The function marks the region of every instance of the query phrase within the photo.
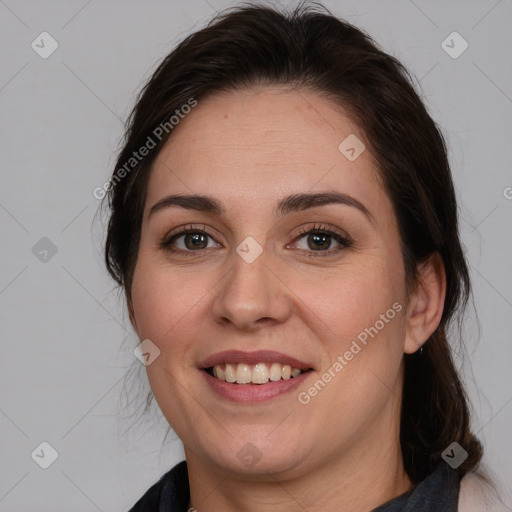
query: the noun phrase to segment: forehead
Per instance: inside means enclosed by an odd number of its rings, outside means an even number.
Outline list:
[[[214,194],[227,204],[269,204],[288,194],[328,189],[348,193],[363,201],[386,208],[386,200],[370,150],[366,149],[354,160],[348,159],[344,151],[343,141],[359,141],[368,148],[364,134],[341,108],[319,94],[306,89],[292,90],[283,87],[228,92],[213,95],[204,100],[199,100],[197,106],[175,126],[169,139],[154,163],[148,187],[147,204],[152,204],[165,194],[176,193],[203,193]]]

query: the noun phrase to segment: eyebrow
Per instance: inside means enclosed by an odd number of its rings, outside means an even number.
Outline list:
[[[306,193],[290,195],[279,201],[274,211],[274,215],[278,217],[283,216],[289,213],[330,204],[341,204],[355,208],[362,212],[371,222],[374,222],[374,218],[367,208],[360,202],[354,198],[346,194],[335,191],[329,191],[320,193]],[[154,204],[149,211],[148,218],[157,212],[173,206],[178,206],[187,209],[208,212],[221,216],[225,211],[221,203],[211,196],[194,194],[190,195],[177,194],[167,196],[161,199]]]

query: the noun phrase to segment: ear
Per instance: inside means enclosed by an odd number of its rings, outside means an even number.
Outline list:
[[[418,277],[416,288],[410,297],[407,310],[407,319],[406,336],[404,346],[404,352],[410,354],[414,353],[424,344],[439,325],[443,313],[446,290],[446,275],[443,261],[439,253],[434,252],[425,263],[418,265]]]

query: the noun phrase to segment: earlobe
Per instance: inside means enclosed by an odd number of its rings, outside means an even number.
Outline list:
[[[427,261],[418,265],[418,278],[415,291],[411,294],[408,306],[406,336],[404,346],[404,352],[410,354],[416,352],[428,339],[437,328],[441,320],[444,308],[444,304],[446,291],[446,278],[444,264],[439,253],[436,252],[431,255]]]

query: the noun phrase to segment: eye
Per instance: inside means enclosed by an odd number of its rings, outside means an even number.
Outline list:
[[[186,255],[192,255],[189,253],[198,252],[203,250],[222,246],[214,240],[212,236],[205,231],[205,226],[203,226],[203,230],[192,227],[188,227],[178,232],[166,237],[162,242],[161,245],[163,249],[173,252],[180,252]]]
[[[331,254],[334,252],[338,252],[343,249],[351,246],[351,241],[348,235],[342,233],[328,228],[324,225],[314,225],[316,226],[305,228],[296,239],[295,245],[298,249],[310,252],[324,253]],[[316,254],[319,256],[323,256],[325,254]],[[332,248],[333,244],[336,244],[333,250]]]
[[[294,243],[290,247],[297,248],[303,251],[308,252],[310,256],[328,256],[338,252],[352,245],[352,241],[350,237],[344,233],[322,224],[318,225],[310,226],[302,230],[296,238]],[[206,227],[204,224],[202,229],[191,226],[189,226],[179,231],[167,236],[162,240],[160,245],[164,250],[175,253],[179,253],[185,256],[199,256],[201,252],[209,249],[223,247],[206,231]]]

